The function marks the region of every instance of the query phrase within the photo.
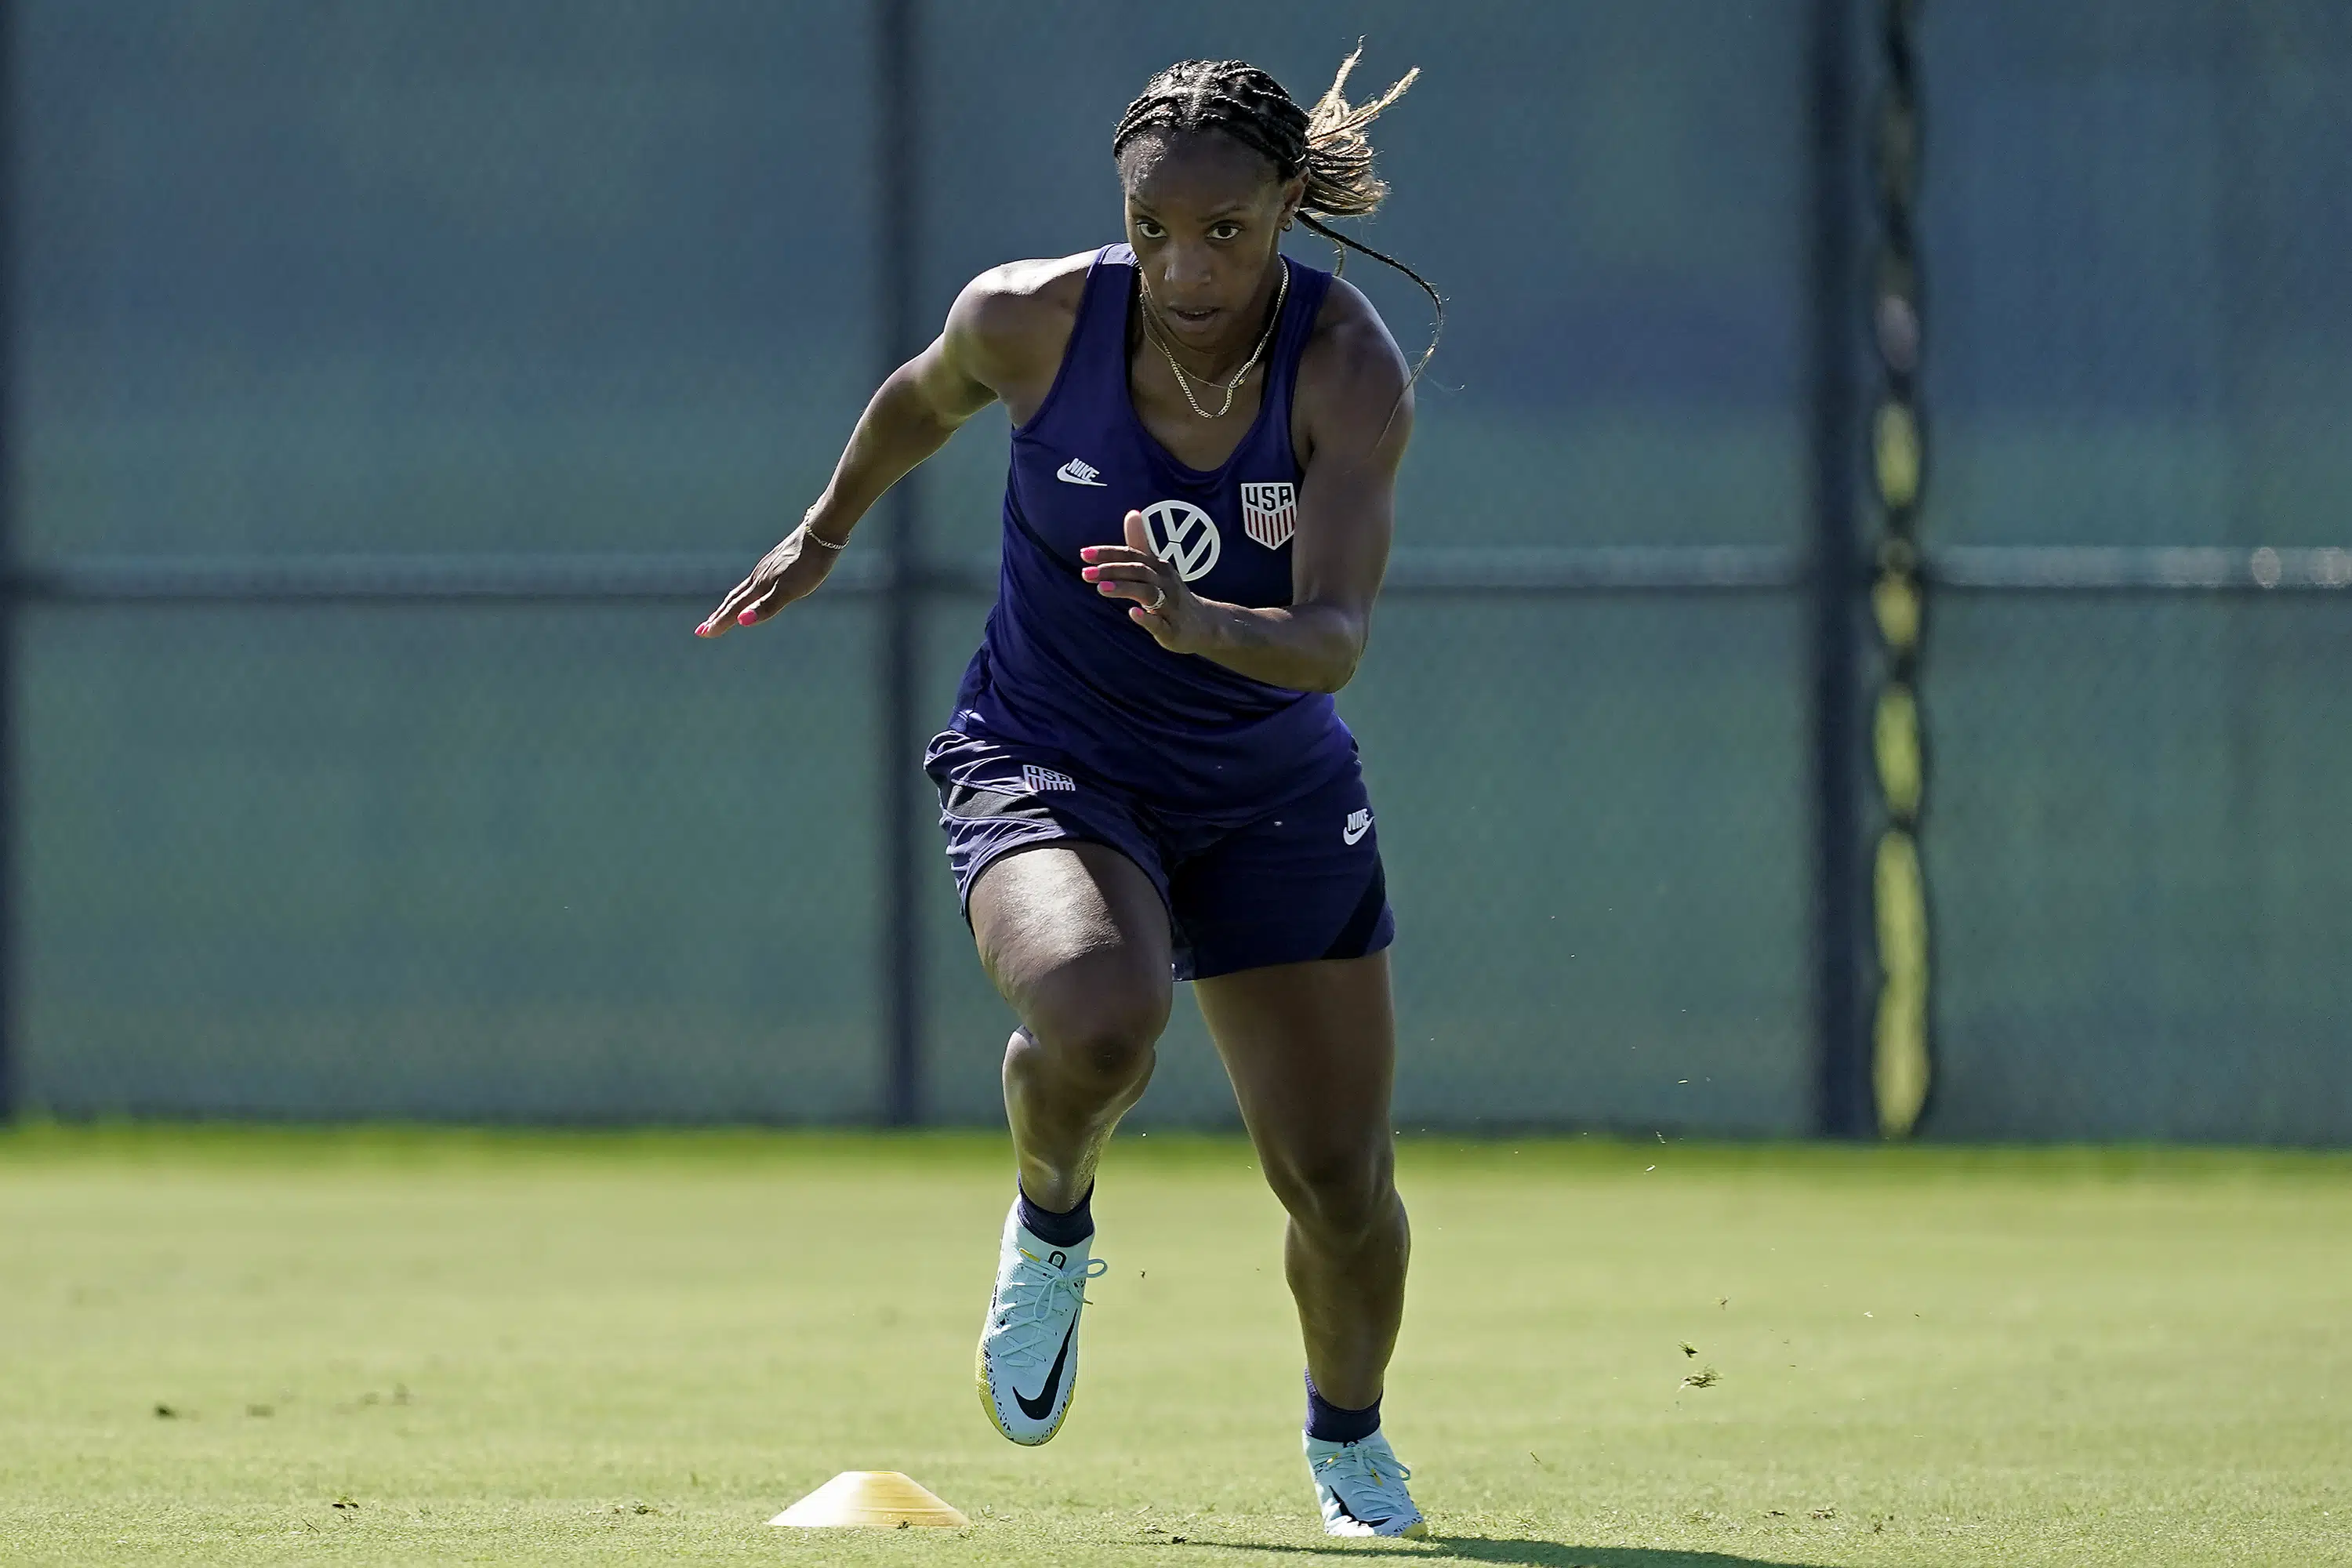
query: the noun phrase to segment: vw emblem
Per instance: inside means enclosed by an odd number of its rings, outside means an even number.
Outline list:
[[[1201,509],[1182,500],[1164,500],[1141,509],[1146,529],[1155,554],[1176,567],[1182,580],[1190,584],[1211,572],[1219,559],[1221,544],[1219,532],[1210,515]]]

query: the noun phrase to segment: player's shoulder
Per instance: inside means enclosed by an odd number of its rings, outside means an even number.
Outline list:
[[[1409,416],[1411,373],[1403,355],[1376,309],[1358,288],[1337,276],[1331,281],[1300,357],[1297,373],[1298,394],[1313,423],[1320,426],[1365,425],[1367,434],[1389,429],[1400,409]]]
[[[971,279],[961,292],[949,316],[949,332],[974,357],[985,363],[1016,370],[1041,357],[1057,363],[1076,322],[1088,269],[1097,253],[1088,251],[1065,257],[1015,260],[992,268]]]

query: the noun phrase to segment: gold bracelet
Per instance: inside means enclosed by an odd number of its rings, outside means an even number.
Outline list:
[[[845,549],[847,541],[836,543],[814,533],[813,525],[804,519],[800,527],[803,539],[831,552],[837,552]]]

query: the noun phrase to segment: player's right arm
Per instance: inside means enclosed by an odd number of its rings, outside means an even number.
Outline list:
[[[1014,263],[981,275],[961,292],[938,339],[888,376],[863,411],[825,489],[795,528],[727,595],[697,633],[715,638],[735,626],[765,620],[822,584],[859,521],[888,488],[942,447],[966,419],[1034,377],[1039,328],[1050,329],[1050,303],[1036,285],[1035,263]]]

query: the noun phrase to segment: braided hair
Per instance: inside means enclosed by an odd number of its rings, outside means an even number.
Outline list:
[[[1420,74],[1416,67],[1374,100],[1351,106],[1343,87],[1363,52],[1360,39],[1311,112],[1300,108],[1269,73],[1239,60],[1182,60],[1156,74],[1127,110],[1113,133],[1114,158],[1142,135],[1218,131],[1265,156],[1284,182],[1304,174],[1306,189],[1297,216],[1300,224],[1334,243],[1341,268],[1351,248],[1402,272],[1429,294],[1437,313],[1433,338],[1412,371],[1415,380],[1434,352],[1444,321],[1444,300],[1429,281],[1403,262],[1329,227],[1322,219],[1366,216],[1377,211],[1390,189],[1374,170],[1374,153],[1363,128],[1406,92]]]

